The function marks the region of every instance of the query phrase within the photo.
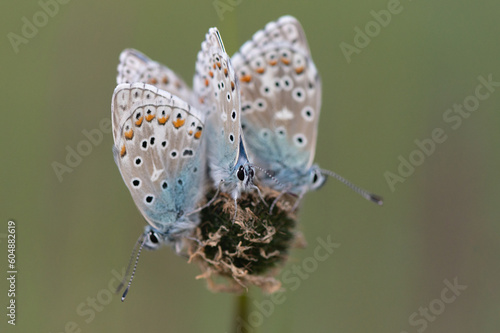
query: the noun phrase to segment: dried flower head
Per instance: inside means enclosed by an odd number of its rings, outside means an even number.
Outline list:
[[[295,198],[286,195],[279,199],[270,215],[269,208],[280,193],[263,187],[262,191],[267,207],[256,192],[244,193],[238,200],[236,219],[233,220],[235,206],[232,198],[222,192],[215,201],[201,212],[201,222],[188,244],[189,262],[197,262],[203,273],[197,278],[206,278],[210,289],[217,291],[241,292],[251,285],[260,287],[267,292],[273,292],[280,289],[281,284],[275,277],[286,260],[290,249],[298,235],[295,229],[296,223],[296,217],[292,210]],[[210,192],[207,197],[213,196],[215,192]],[[222,283],[219,277],[226,278]]]

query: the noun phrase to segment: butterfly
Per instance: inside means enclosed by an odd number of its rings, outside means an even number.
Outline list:
[[[194,93],[198,98],[199,107],[205,114],[207,118],[207,155],[209,168],[214,187],[219,189],[231,195],[235,202],[235,208],[241,192],[253,189],[258,189],[253,183],[255,171],[249,160],[246,152],[240,120],[241,109],[240,100],[239,83],[229,57],[226,52],[219,31],[215,28],[211,28],[207,34],[201,50],[198,54],[196,65],[196,71],[193,81]]]
[[[312,58],[305,34],[299,22],[292,16],[283,16],[276,21],[268,23],[264,29],[256,32],[251,40],[245,43],[231,59],[240,81],[242,111],[241,120],[249,154],[255,164],[265,169],[274,177],[259,177],[260,181],[266,186],[297,195],[300,199],[306,192],[320,188],[325,182],[328,176],[333,176],[366,198],[380,204],[382,199],[355,186],[340,176],[330,171],[321,169],[317,164],[313,164],[314,159],[321,103],[322,86],[320,77]]]
[[[163,244],[180,245],[179,241],[193,230],[199,221],[197,215],[189,215],[201,201],[205,169],[205,160],[202,136],[204,129],[204,116],[189,104],[175,95],[147,84],[140,83],[122,83],[117,86],[112,96],[112,123],[114,143],[113,152],[115,161],[136,205],[148,223],[143,238],[145,248],[155,249]]]
[[[178,253],[182,250],[182,238],[188,237],[199,222],[198,207],[204,196],[206,165],[205,146],[204,142],[205,116],[192,105],[193,93],[183,80],[167,67],[152,60],[137,50],[127,49],[121,53],[118,68],[117,85],[112,98],[112,122],[114,142],[113,153],[115,161],[136,205],[148,223],[133,252],[139,247],[136,260],[129,284],[122,296],[123,301],[130,287],[142,247],[155,250],[164,244],[172,245]],[[130,261],[125,275],[128,275],[132,261]],[[122,280],[118,290],[124,285]]]

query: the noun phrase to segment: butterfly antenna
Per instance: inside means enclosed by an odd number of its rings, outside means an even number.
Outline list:
[[[362,196],[366,199],[375,203],[381,206],[383,205],[383,199],[380,195],[373,194],[353,184],[349,181],[341,176],[332,171],[326,170],[321,169],[321,173],[325,175],[330,176],[336,179],[344,184],[354,191]]]
[[[121,298],[122,303],[124,301],[132,283],[136,270],[141,252],[146,240],[147,235],[145,234],[139,238],[138,242],[138,244],[140,240],[140,246],[137,252],[137,254],[135,262],[129,282]],[[127,277],[132,257],[129,263],[129,267],[127,269]],[[123,281],[120,285],[118,290],[122,288],[123,284]],[[137,243],[134,249],[134,253],[137,246]],[[141,240],[142,237],[142,242]]]
[[[272,214],[273,209],[276,204],[281,197],[285,194],[288,193],[288,188],[286,188],[285,187],[285,185],[272,175],[271,175],[269,171],[256,165],[251,164],[253,165],[251,166],[263,172],[279,186],[283,188],[285,188],[280,194],[276,198],[271,205],[269,210],[269,214]],[[268,206],[268,205],[264,200],[260,192],[261,191],[258,191],[259,195],[260,196],[262,201]]]
[[[285,187],[285,185],[281,183],[278,179],[271,175],[268,170],[265,169],[253,164],[249,164],[253,167],[257,169],[258,169],[263,172],[271,179],[280,186],[283,187]]]
[[[116,287],[115,293],[118,293],[124,286],[127,276],[129,276],[129,273],[132,266],[132,263],[138,248],[142,242],[144,235],[141,235],[136,242],[136,244],[135,244],[128,263],[127,266],[124,276],[117,288]]]

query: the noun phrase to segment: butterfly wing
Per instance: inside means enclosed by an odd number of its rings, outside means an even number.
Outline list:
[[[185,215],[195,209],[201,198],[205,163],[201,138],[204,127],[203,118],[198,111],[179,98],[148,84],[139,83],[117,85],[112,98],[112,122],[114,142],[113,152],[116,163],[136,205],[151,226],[164,234],[173,235],[192,229],[196,223],[189,220]]]
[[[192,91],[178,75],[167,67],[157,62],[152,60],[142,53],[133,49],[125,49],[120,55],[120,62],[118,66],[117,84],[126,83],[131,83],[140,82],[149,84],[166,91],[186,101],[190,101],[192,97]]]
[[[305,53],[310,54],[310,50],[308,45],[306,36],[301,25],[296,18],[288,15],[280,17],[276,22],[269,22],[263,30],[259,30],[253,35],[252,39],[248,41],[240,47],[240,52],[246,54],[253,50],[261,49],[265,47],[269,44],[273,44],[283,42],[291,43],[295,48],[303,50]]]
[[[254,172],[250,173],[242,136],[240,118],[240,96],[237,78],[228,55],[225,51],[219,32],[216,28],[211,28],[207,34],[201,50],[198,55],[194,80],[194,90],[199,99],[200,104],[207,116],[208,155],[211,169],[211,175],[215,185],[219,184],[220,180],[224,180],[224,191],[232,193],[236,197],[240,184],[236,174],[241,165],[246,167],[245,172],[247,176],[251,174],[251,178],[245,177],[245,186],[250,184]]]
[[[298,175],[304,175],[310,168],[314,159],[318,123],[321,104],[321,80],[312,59],[304,32],[298,21],[290,16],[285,16],[277,21],[269,23],[264,30],[259,31],[231,58],[241,83],[242,124],[250,156],[255,163],[273,172],[279,180],[286,182],[294,182]]]

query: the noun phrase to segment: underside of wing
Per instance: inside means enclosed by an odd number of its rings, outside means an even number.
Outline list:
[[[125,183],[129,189],[136,205],[149,223],[158,230],[167,233],[176,233],[193,225],[183,215],[194,210],[201,199],[203,185],[205,162],[201,138],[204,130],[204,123],[198,116],[198,112],[181,99],[153,86],[141,83],[121,84],[116,87],[112,100],[112,110],[114,145],[113,151],[115,159]]]
[[[257,31],[252,37],[252,39],[243,44],[239,52],[243,54],[249,54],[254,50],[263,49],[266,45],[284,42],[289,43],[294,47],[301,50],[308,56],[310,56],[310,51],[304,31],[301,25],[297,19],[288,15],[280,17],[277,21],[269,22],[264,29]]]
[[[218,164],[225,169],[232,169],[236,164],[239,156],[241,135],[240,114],[240,95],[236,75],[229,58],[225,50],[219,33],[216,28],[211,28],[207,34],[205,40],[202,44],[202,49],[199,53],[194,80],[194,90],[207,116],[208,141],[209,157],[211,164]]]
[[[167,67],[157,62],[152,60],[142,53],[133,49],[125,49],[120,56],[120,62],[118,66],[117,84],[126,83],[131,83],[140,82],[149,84],[175,95],[186,101],[191,101],[192,95],[192,91],[178,75]]]
[[[254,162],[266,168],[271,169],[284,165],[289,168],[306,169],[312,165],[314,158],[318,123],[321,104],[321,81],[317,70],[307,50],[300,46],[301,44],[280,39],[276,41],[272,40],[261,47],[254,49],[242,49],[234,55],[232,59],[240,81],[242,113],[242,126],[248,148],[248,152]],[[301,28],[297,35],[303,35]]]

